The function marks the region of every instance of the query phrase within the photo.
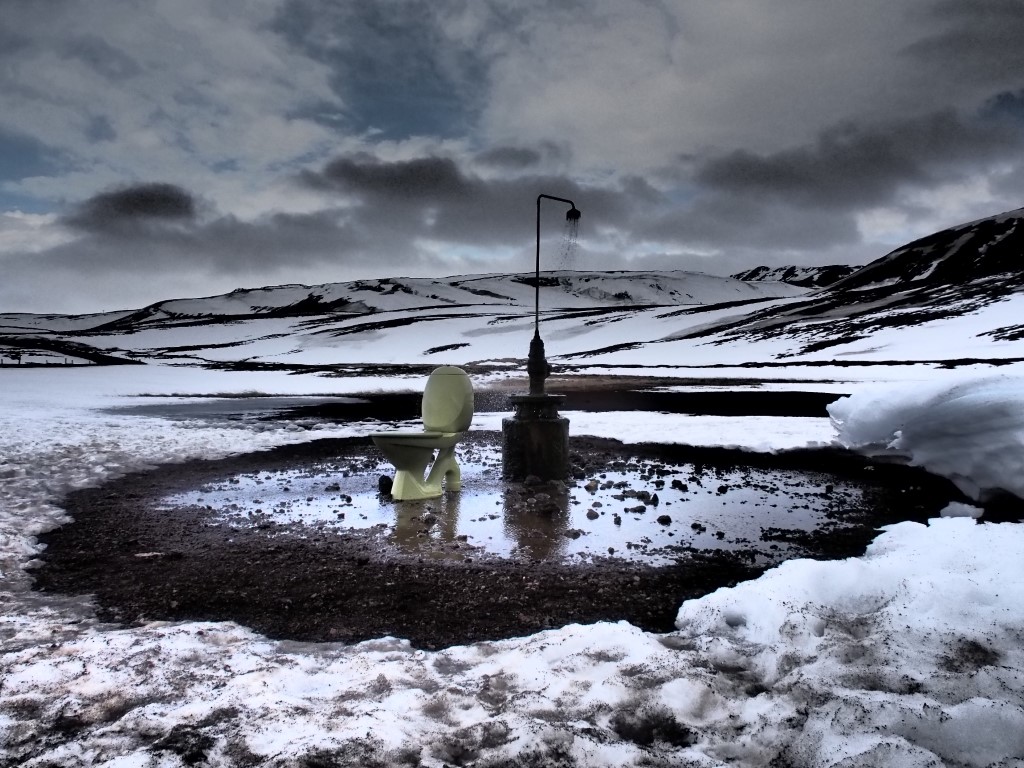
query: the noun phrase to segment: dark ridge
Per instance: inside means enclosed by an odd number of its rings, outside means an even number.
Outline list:
[[[24,337],[10,336],[0,336],[0,346],[24,351],[35,350],[42,350],[65,356],[82,358],[96,365],[143,365],[141,361],[119,357],[102,352],[94,347],[76,342],[39,336]],[[24,363],[26,367],[35,363]]]

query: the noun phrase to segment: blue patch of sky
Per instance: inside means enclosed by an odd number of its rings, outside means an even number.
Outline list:
[[[477,121],[487,82],[487,64],[475,51],[452,44],[447,38],[429,2],[318,5],[316,0],[291,0],[277,20],[275,28],[292,46],[331,68],[330,84],[344,105],[342,112],[312,107],[300,115],[336,129],[360,133],[374,133],[382,139],[402,139],[414,136],[436,136],[445,138],[465,135]]]
[[[1017,122],[1024,123],[1024,90],[1019,90],[1015,92],[1006,91],[999,93],[989,99],[982,108],[980,115],[984,118],[1009,119]]]
[[[31,196],[5,189],[3,184],[0,184],[0,213],[18,211],[29,214],[45,214],[52,213],[57,209],[52,201]]]
[[[16,181],[27,177],[51,175],[59,170],[63,164],[59,152],[34,138],[23,134],[10,132],[0,128],[0,181]]]
[[[220,173],[230,173],[240,171],[240,166],[236,159],[226,159],[209,164],[210,170]]]
[[[38,198],[17,189],[16,184],[26,178],[56,176],[71,168],[71,160],[60,151],[30,136],[0,128],[0,211],[19,210],[26,213],[48,213],[54,210],[54,202],[48,198]]]
[[[108,118],[101,115],[97,115],[91,117],[89,122],[85,129],[85,135],[88,140],[93,143],[112,141],[117,138],[116,132]]]

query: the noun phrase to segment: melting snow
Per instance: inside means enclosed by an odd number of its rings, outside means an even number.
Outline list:
[[[881,533],[864,557],[835,562],[789,561],[758,579],[681,605],[676,633],[654,636],[622,622],[566,627],[516,639],[424,653],[393,637],[350,646],[271,642],[231,623],[179,623],[120,629],[96,624],[87,602],[31,593],[25,567],[38,550],[34,535],[66,521],[58,503],[63,493],[154,463],[229,453],[346,432],[342,429],[309,432],[292,425],[211,424],[133,417],[101,411],[135,392],[220,392],[260,389],[278,394],[321,394],[333,388],[322,379],[158,371],[132,371],[131,383],[118,370],[5,372],[0,413],[0,761],[29,766],[328,765],[694,765],[935,766],[1024,765],[1024,529],[1015,524],[976,523],[969,516],[895,525]],[[831,407],[843,443],[869,452],[897,452],[976,491],[1004,489],[1022,494],[1024,380],[997,376],[926,387],[865,389]],[[776,423],[759,421],[759,447],[771,448]],[[717,445],[717,427],[693,433],[693,440]],[[662,436],[661,416],[649,420],[652,441]]]

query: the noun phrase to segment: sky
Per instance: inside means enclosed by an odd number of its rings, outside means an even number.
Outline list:
[[[725,275],[759,265],[864,264],[921,235],[1024,205],[1024,5],[1014,0],[860,0],[857,4],[811,0],[634,0],[545,3],[538,0],[250,0],[226,4],[210,0],[0,0],[0,312],[90,312],[141,307],[164,299],[218,294],[240,288],[393,276],[435,276],[533,270],[537,194],[570,198],[582,210],[578,247],[569,265],[556,263],[566,207],[550,200],[542,204],[542,269],[686,269]]]

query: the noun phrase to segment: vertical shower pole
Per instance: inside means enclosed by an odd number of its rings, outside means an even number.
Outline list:
[[[535,333],[531,341],[527,367],[530,383],[530,394],[537,395],[544,395],[544,381],[550,373],[550,367],[546,360],[544,346],[539,333],[540,246],[540,222],[541,200],[546,199],[566,203],[571,207],[566,214],[567,221],[578,221],[581,215],[572,200],[544,194],[540,194],[537,198],[536,205],[536,236],[535,269]]]
[[[581,215],[573,202],[568,199],[542,194],[537,197],[535,280],[535,301],[534,334],[531,341],[527,367],[530,385],[529,393],[511,395],[510,400],[514,408],[514,417],[503,419],[503,475],[506,479],[520,481],[535,477],[541,480],[564,480],[569,474],[568,430],[569,420],[558,414],[558,406],[564,399],[565,395],[545,393],[544,382],[550,372],[539,330],[540,246],[540,211],[542,198],[569,204],[570,208],[566,215],[567,222],[577,222]]]

